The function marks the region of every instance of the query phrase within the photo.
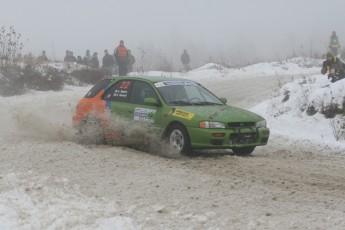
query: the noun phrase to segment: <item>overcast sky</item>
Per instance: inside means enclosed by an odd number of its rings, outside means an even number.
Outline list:
[[[188,49],[192,60],[206,59],[210,56],[225,55],[243,50],[243,53],[250,52],[259,57],[282,57],[301,47],[308,49],[312,48],[324,52],[328,38],[334,29],[337,33],[341,43],[345,44],[345,0],[212,0],[100,0],[96,1],[86,0],[0,0],[0,26],[14,26],[16,30],[21,33],[23,39],[30,39],[25,45],[26,50],[38,55],[42,50],[46,50],[48,56],[63,59],[66,49],[73,50],[74,54],[84,56],[86,49],[98,52],[101,59],[104,49],[113,50],[121,39],[125,40],[125,45],[138,55],[138,47],[157,49],[168,58],[174,59],[180,55],[183,49]]]

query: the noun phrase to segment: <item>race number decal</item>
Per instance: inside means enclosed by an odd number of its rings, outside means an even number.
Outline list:
[[[142,121],[152,123],[154,123],[155,118],[156,110],[149,109],[143,108],[135,108],[134,113],[134,120]]]
[[[174,116],[189,120],[191,120],[195,115],[196,114],[190,113],[190,112],[179,109],[173,109],[171,114]]]
[[[129,87],[131,83],[131,81],[122,81],[120,87],[118,88],[123,89],[127,90]]]

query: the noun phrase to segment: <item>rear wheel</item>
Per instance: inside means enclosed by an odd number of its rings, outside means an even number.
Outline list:
[[[179,124],[174,124],[169,130],[168,135],[168,139],[170,147],[177,152],[185,155],[189,155],[193,153],[188,132],[185,127]]]
[[[249,155],[254,151],[255,147],[256,146],[252,146],[250,147],[236,147],[232,148],[232,151],[237,155]]]
[[[86,116],[81,123],[79,131],[79,141],[83,143],[90,144],[104,144],[105,142],[104,134],[103,129],[100,122],[96,117],[92,116]]]

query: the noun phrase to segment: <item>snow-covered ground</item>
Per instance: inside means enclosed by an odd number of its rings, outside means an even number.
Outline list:
[[[231,99],[234,84],[240,87],[241,97],[251,94],[255,97],[238,104],[262,115],[268,122],[271,133],[269,144],[259,153],[262,157],[251,159],[245,159],[229,156],[222,159],[173,160],[163,160],[147,154],[143,157],[125,149],[106,146],[84,146],[77,143],[71,124],[71,117],[78,99],[82,97],[90,87],[66,87],[62,92],[32,92],[25,95],[10,97],[0,97],[1,128],[0,135],[0,229],[182,229],[228,229],[230,223],[234,224],[234,229],[275,229],[320,227],[327,229],[337,226],[344,226],[344,216],[334,203],[334,210],[319,206],[316,212],[309,195],[298,197],[302,190],[294,189],[287,197],[293,196],[294,200],[275,206],[281,196],[285,198],[285,190],[295,186],[300,175],[292,179],[278,183],[285,186],[280,194],[265,187],[269,185],[277,186],[273,179],[256,177],[255,181],[263,180],[263,184],[252,184],[254,177],[264,171],[269,178],[271,167],[264,169],[266,150],[271,149],[277,156],[282,155],[279,147],[283,142],[294,147],[297,143],[306,149],[320,150],[326,155],[331,152],[345,153],[345,141],[337,136],[335,132],[342,130],[337,126],[342,117],[327,119],[319,112],[333,101],[343,106],[345,94],[345,80],[331,84],[325,75],[319,75],[320,67],[311,67],[310,63],[321,63],[321,60],[307,60],[299,58],[282,62],[256,64],[242,69],[232,69],[209,64],[189,72],[178,73],[149,72],[145,75],[171,76],[187,78],[201,83],[207,88],[211,88],[216,95],[228,97],[229,104],[237,104]],[[255,83],[252,87],[257,87],[262,81],[262,88],[245,92],[246,86],[241,86],[241,82],[244,78]],[[228,176],[215,181],[212,175],[221,171]],[[289,213],[290,219],[284,219],[284,209],[300,211],[300,213]],[[318,112],[313,115],[307,115],[306,111],[312,105]],[[296,202],[308,201],[302,212]],[[248,191],[241,199],[235,196],[237,190],[241,193]],[[288,165],[281,161],[279,168],[285,170]],[[248,168],[259,170],[246,176]],[[229,92],[221,88],[225,84],[229,84]],[[279,215],[274,220],[272,210],[276,210]],[[251,209],[251,203],[256,208],[262,202],[261,209]],[[310,226],[302,221],[306,219],[312,221]],[[202,166],[215,166],[204,171]],[[296,80],[283,84],[294,76]],[[327,200],[328,205],[333,205],[332,200]],[[272,175],[284,175],[274,171]],[[261,89],[268,93],[260,95]],[[159,173],[154,172],[160,166]],[[320,199],[329,199],[320,195]],[[326,215],[322,220],[317,218]],[[287,152],[289,147],[281,151]],[[234,167],[234,172],[229,172]]]

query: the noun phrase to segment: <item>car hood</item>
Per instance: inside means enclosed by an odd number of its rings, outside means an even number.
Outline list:
[[[260,121],[265,119],[259,115],[249,111],[239,108],[226,105],[209,105],[205,106],[182,106],[177,108],[184,111],[189,113],[193,113],[195,115],[194,118],[200,120],[210,120],[222,122],[255,122]]]

